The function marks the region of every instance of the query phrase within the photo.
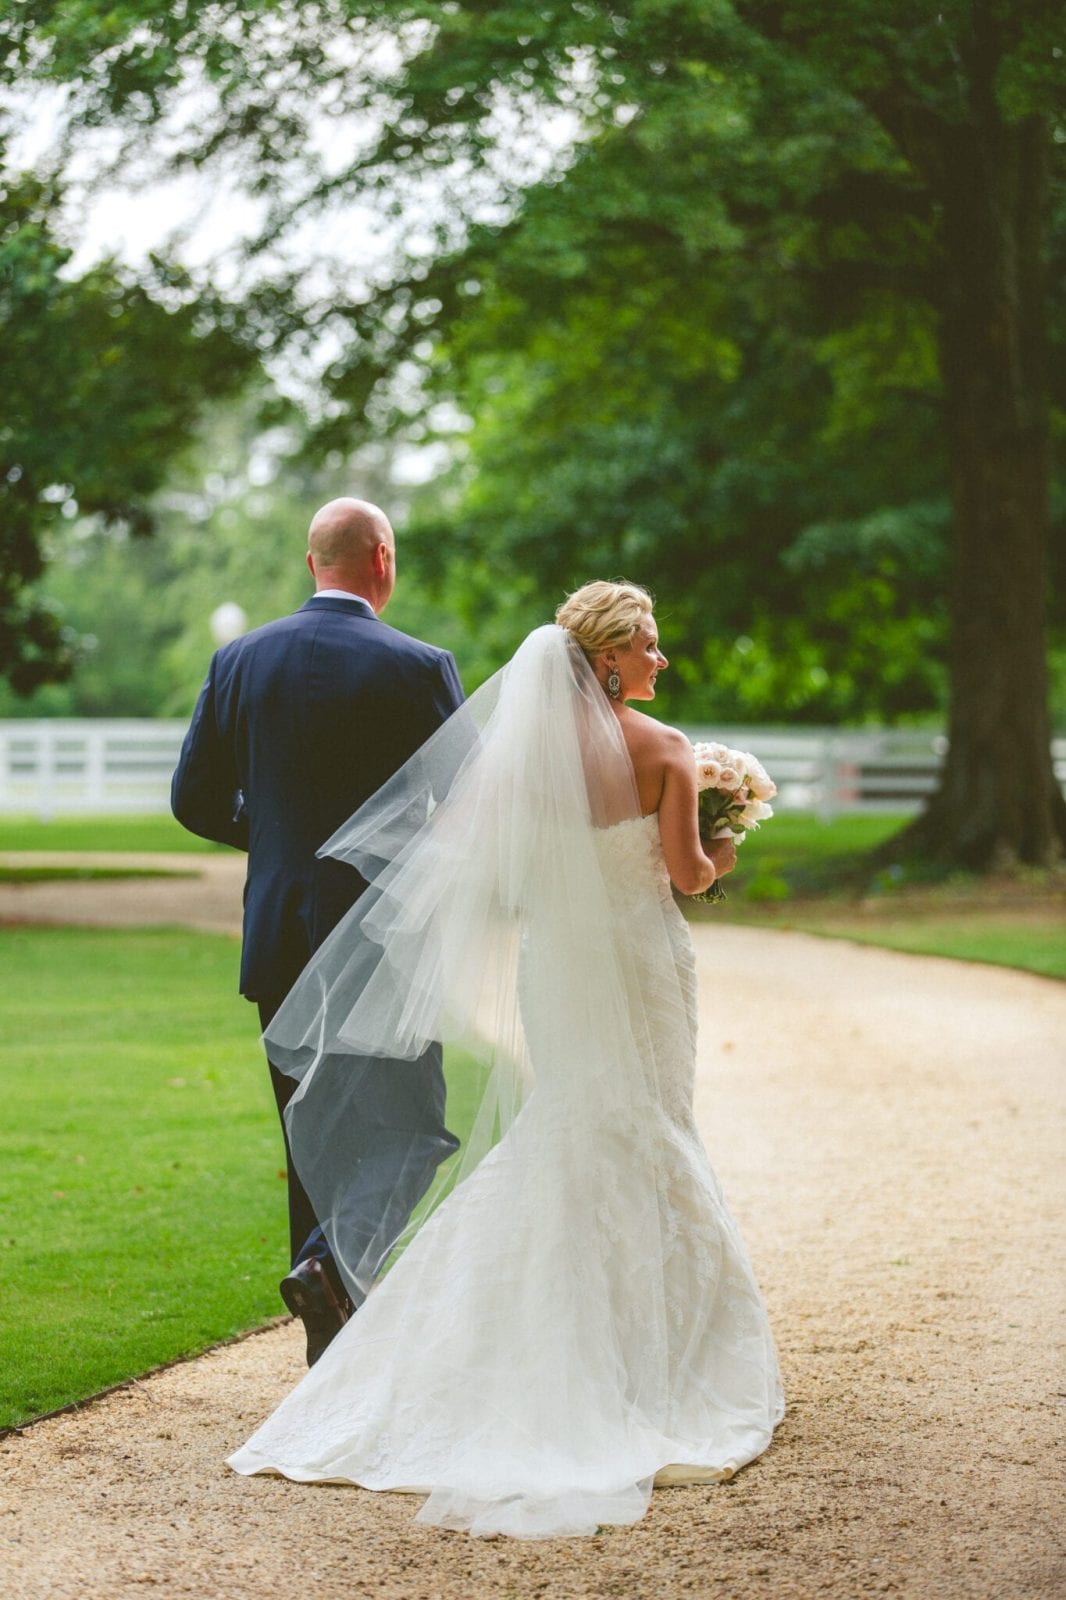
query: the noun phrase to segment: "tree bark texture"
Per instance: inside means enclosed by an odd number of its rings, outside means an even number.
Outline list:
[[[904,837],[919,854],[979,871],[1020,862],[1049,865],[1061,857],[1066,839],[1066,805],[1054,777],[1050,747],[1046,636],[1049,451],[1043,259],[1047,128],[1037,119],[1006,124],[993,98],[994,61],[971,80],[972,116],[964,125],[941,124],[928,175],[942,207],[944,266],[940,348],[955,538],[951,606],[949,749],[939,789]]]

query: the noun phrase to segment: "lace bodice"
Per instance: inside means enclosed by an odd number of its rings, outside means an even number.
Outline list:
[[[657,812],[637,818],[632,818],[596,832],[596,844],[607,880],[616,895],[629,900],[651,889],[659,899],[669,900],[672,896],[670,880],[662,850]]]

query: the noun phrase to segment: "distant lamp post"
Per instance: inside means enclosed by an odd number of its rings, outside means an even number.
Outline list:
[[[247,614],[239,604],[232,602],[226,602],[219,605],[211,614],[209,619],[211,632],[216,644],[220,646],[231,642],[245,632],[248,626]]]

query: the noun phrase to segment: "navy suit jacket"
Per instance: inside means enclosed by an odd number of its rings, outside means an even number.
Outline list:
[[[380,621],[366,602],[354,597],[310,599],[303,607],[222,647],[214,655],[173,777],[172,806],[176,818],[192,832],[248,851],[240,989],[249,999],[281,999],[312,954],[366,886],[356,870],[341,862],[315,859],[319,846],[412,755],[463,700],[463,692],[452,655],[409,637]]]

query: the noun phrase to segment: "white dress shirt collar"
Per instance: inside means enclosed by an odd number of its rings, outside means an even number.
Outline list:
[[[311,599],[326,598],[335,598],[347,600],[358,600],[373,610],[371,603],[364,597],[353,592],[334,588],[317,590]]]

